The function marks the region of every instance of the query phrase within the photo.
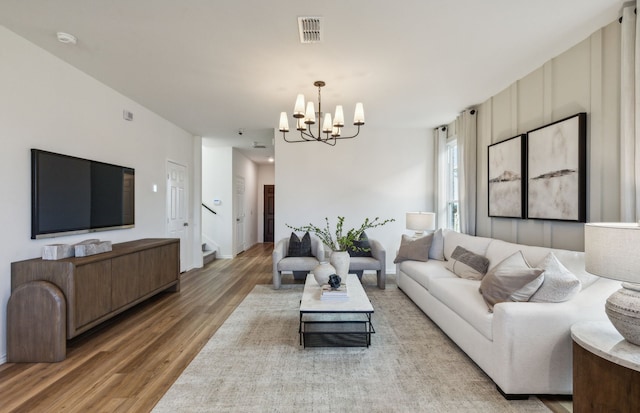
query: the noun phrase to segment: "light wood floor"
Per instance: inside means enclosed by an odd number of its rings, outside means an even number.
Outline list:
[[[190,271],[182,275],[180,293],[164,293],[143,303],[120,315],[97,329],[68,343],[67,359],[59,363],[7,363],[0,366],[0,412],[149,412],[184,369],[255,285],[271,283],[271,255],[273,243],[257,245],[232,260],[216,260],[202,269]],[[571,403],[563,399],[549,398],[544,402],[553,412],[564,413],[571,412]]]

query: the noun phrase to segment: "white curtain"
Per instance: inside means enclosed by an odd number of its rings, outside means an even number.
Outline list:
[[[447,138],[447,130],[446,125],[438,128],[434,129],[435,152],[436,160],[435,174],[436,190],[435,208],[437,228],[446,228],[447,210],[447,198],[446,194],[447,188],[447,146],[446,142]]]
[[[640,32],[636,15],[636,2],[626,3],[622,11],[621,34],[621,133],[620,137],[621,173],[621,220],[625,222],[636,221],[640,219],[640,173],[640,37]]]
[[[476,181],[477,169],[476,165],[477,161],[477,111],[474,109],[470,109],[461,113],[456,120],[458,155],[458,171],[460,231],[467,234],[476,235]]]

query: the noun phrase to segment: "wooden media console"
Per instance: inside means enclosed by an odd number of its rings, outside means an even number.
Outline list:
[[[180,291],[180,248],[179,239],[142,239],[113,245],[112,251],[85,257],[77,257],[54,260],[33,259],[11,263],[11,294],[7,309],[7,362],[54,362],[64,360],[66,353],[66,339],[71,339],[135,305],[162,291]]]

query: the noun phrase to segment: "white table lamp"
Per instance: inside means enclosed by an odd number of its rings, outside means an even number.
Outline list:
[[[423,235],[424,231],[434,231],[436,226],[435,213],[431,212],[406,212],[406,228],[415,231],[414,237],[419,237]]]
[[[614,326],[626,340],[640,346],[640,226],[636,223],[587,223],[585,227],[585,268],[587,272],[607,278],[622,281],[622,288],[609,297],[605,305],[605,311]]]

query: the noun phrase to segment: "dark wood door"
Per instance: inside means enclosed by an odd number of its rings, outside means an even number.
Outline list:
[[[274,242],[274,228],[275,206],[275,185],[264,185],[264,231],[263,242]]]

